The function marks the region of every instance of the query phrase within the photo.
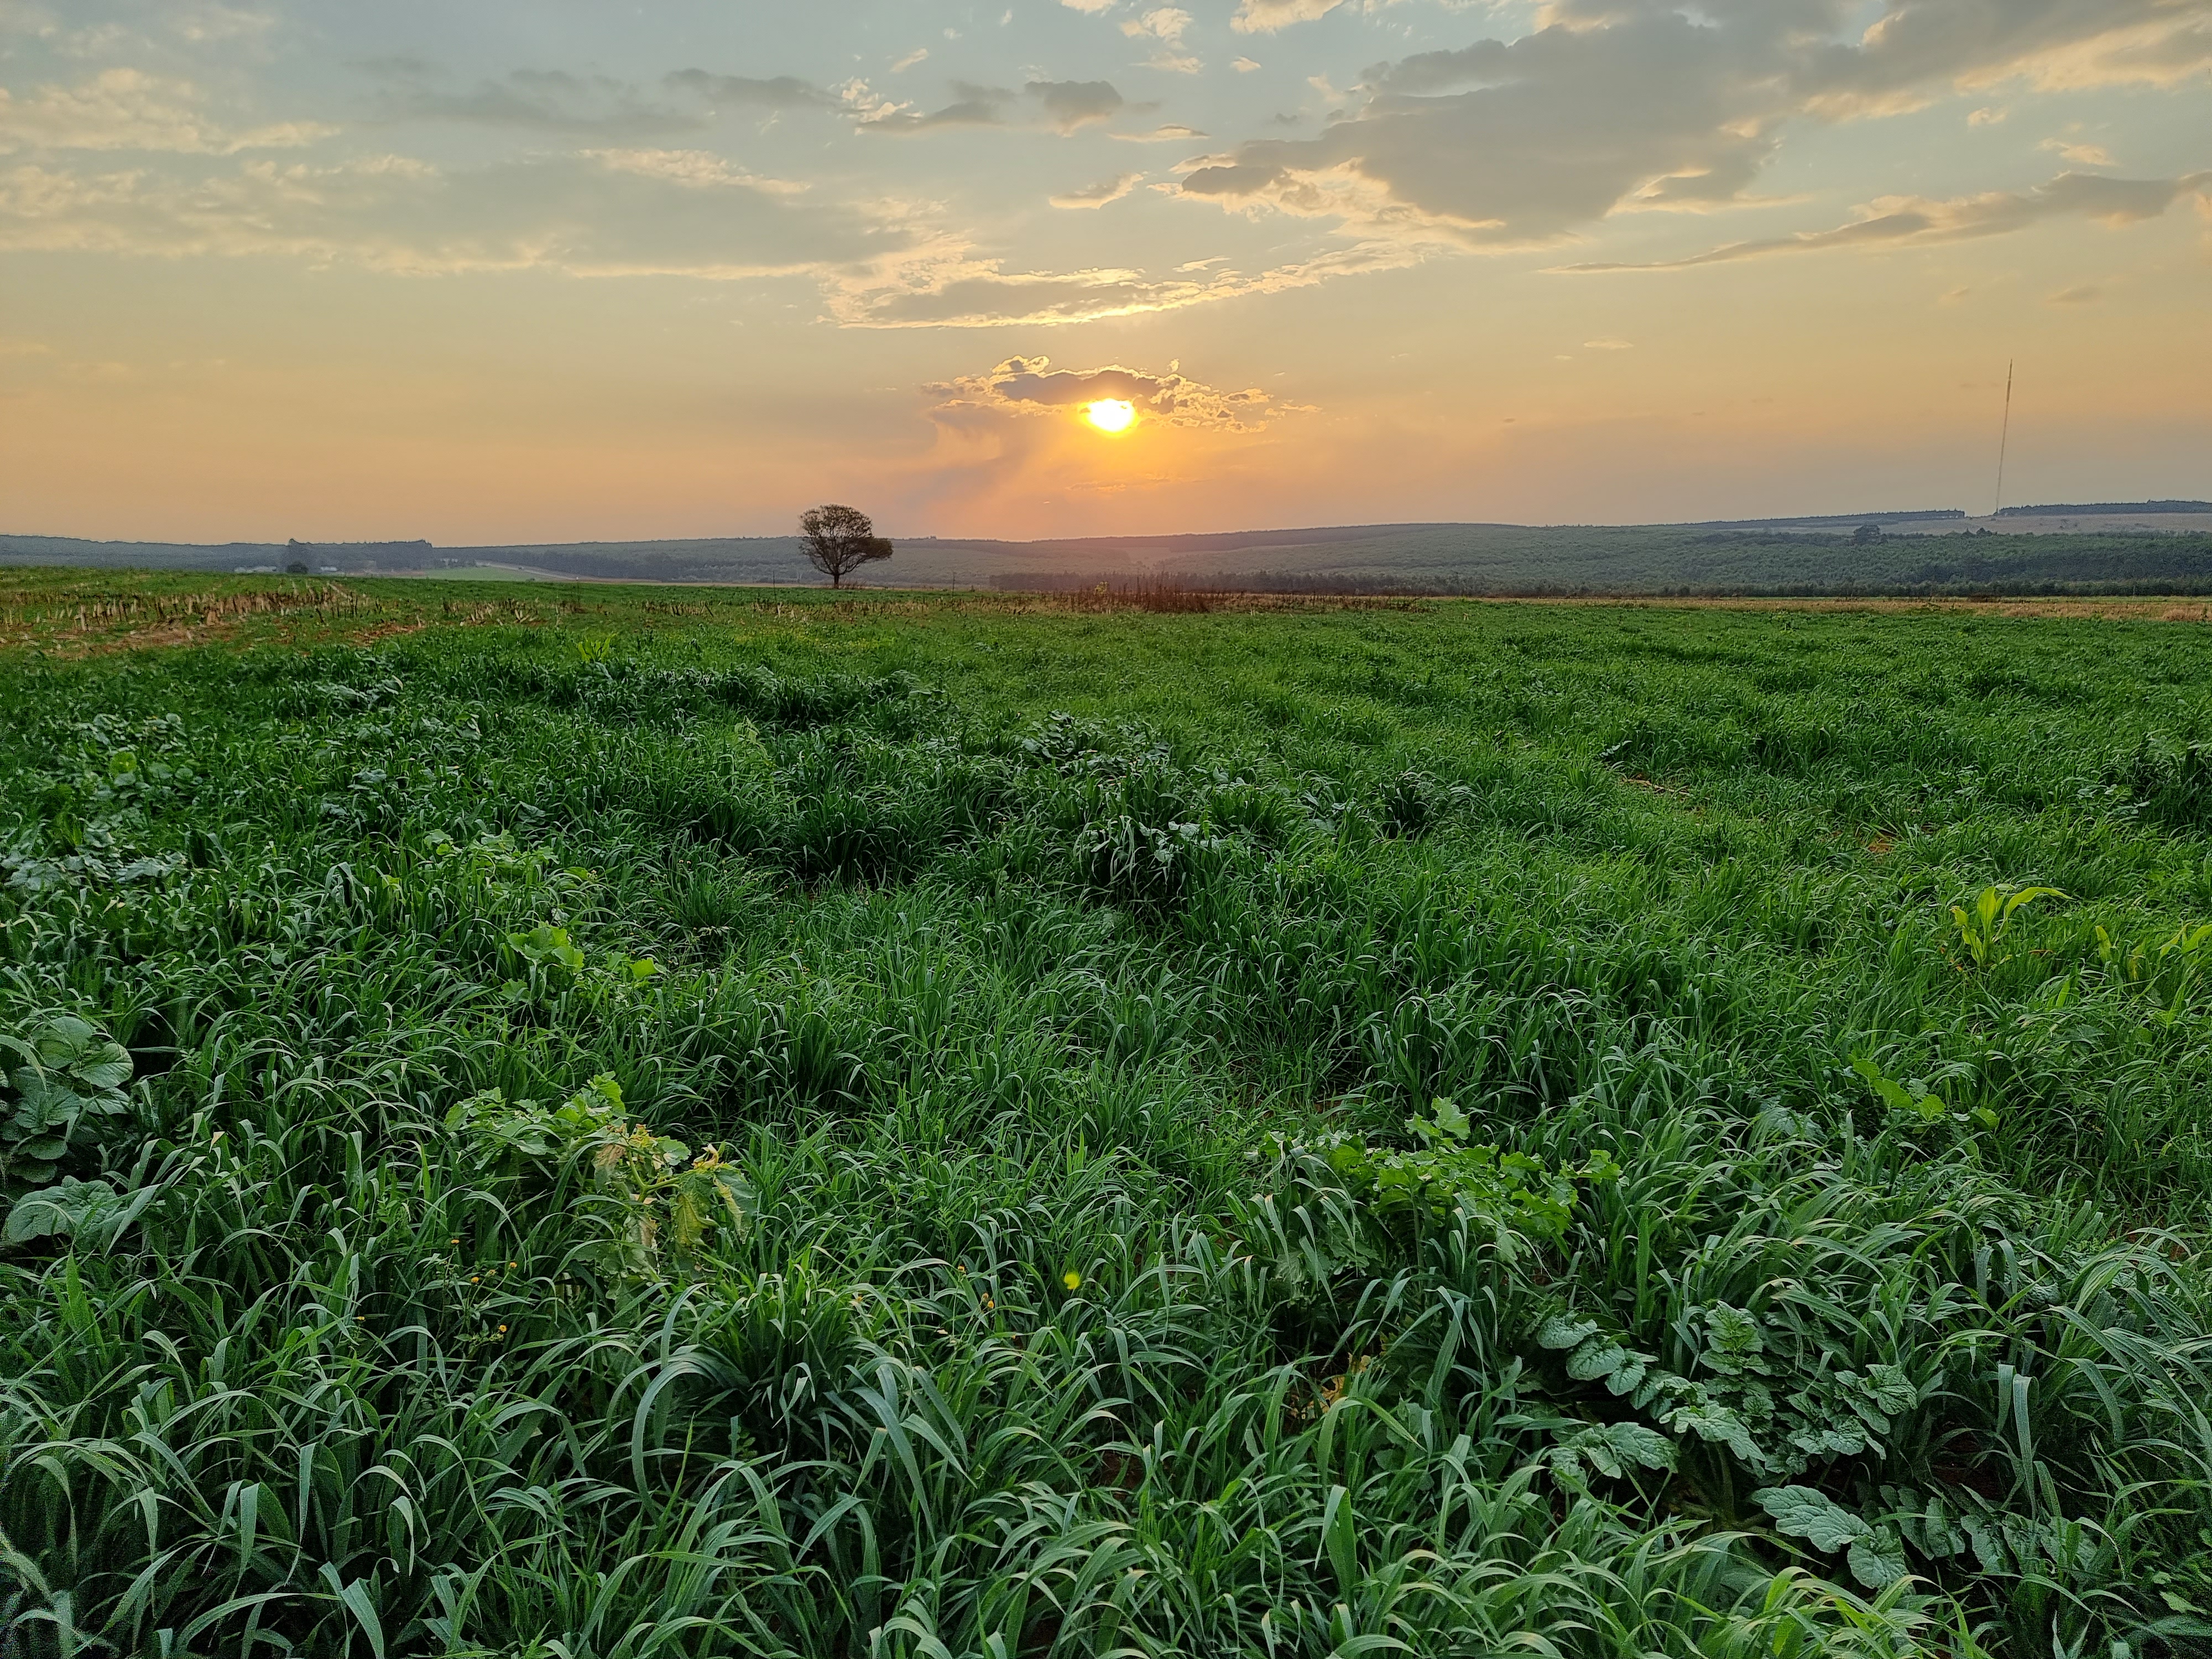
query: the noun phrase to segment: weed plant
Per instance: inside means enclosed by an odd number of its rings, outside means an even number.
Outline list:
[[[367,643],[0,661],[0,1650],[29,1655],[1060,1656],[2172,1656],[2212,1644],[2212,861],[2197,776],[2212,702],[2212,645],[2181,625],[1452,606],[1263,615],[1037,614],[966,604],[645,606],[615,594],[566,625],[507,626],[489,612]]]

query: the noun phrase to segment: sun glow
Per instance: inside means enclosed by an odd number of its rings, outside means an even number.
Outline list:
[[[1084,416],[1097,428],[1107,433],[1119,433],[1129,428],[1135,418],[1134,406],[1130,401],[1120,399],[1101,399],[1085,405]]]

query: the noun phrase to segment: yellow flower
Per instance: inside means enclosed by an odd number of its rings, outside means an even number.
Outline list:
[[[1062,1282],[1066,1290],[1072,1292],[1079,1290],[1083,1283],[1080,1273],[1072,1269],[1062,1274]]]

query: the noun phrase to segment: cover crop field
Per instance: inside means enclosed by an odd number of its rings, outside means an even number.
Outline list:
[[[996,600],[590,589],[565,605],[451,583],[349,591],[176,577],[122,598],[52,576],[9,600],[0,722],[0,1650],[30,1655],[1061,1656],[2170,1656],[2212,1643],[2212,635],[2193,622],[1885,612],[1316,603],[1194,615],[1078,614]]]

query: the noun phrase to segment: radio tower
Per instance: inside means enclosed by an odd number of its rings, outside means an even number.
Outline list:
[[[1993,501],[1992,517],[1996,517],[2002,506],[2002,486],[2007,448],[2008,442],[2009,407],[2013,391],[2014,365],[2008,359],[1996,486]]]

